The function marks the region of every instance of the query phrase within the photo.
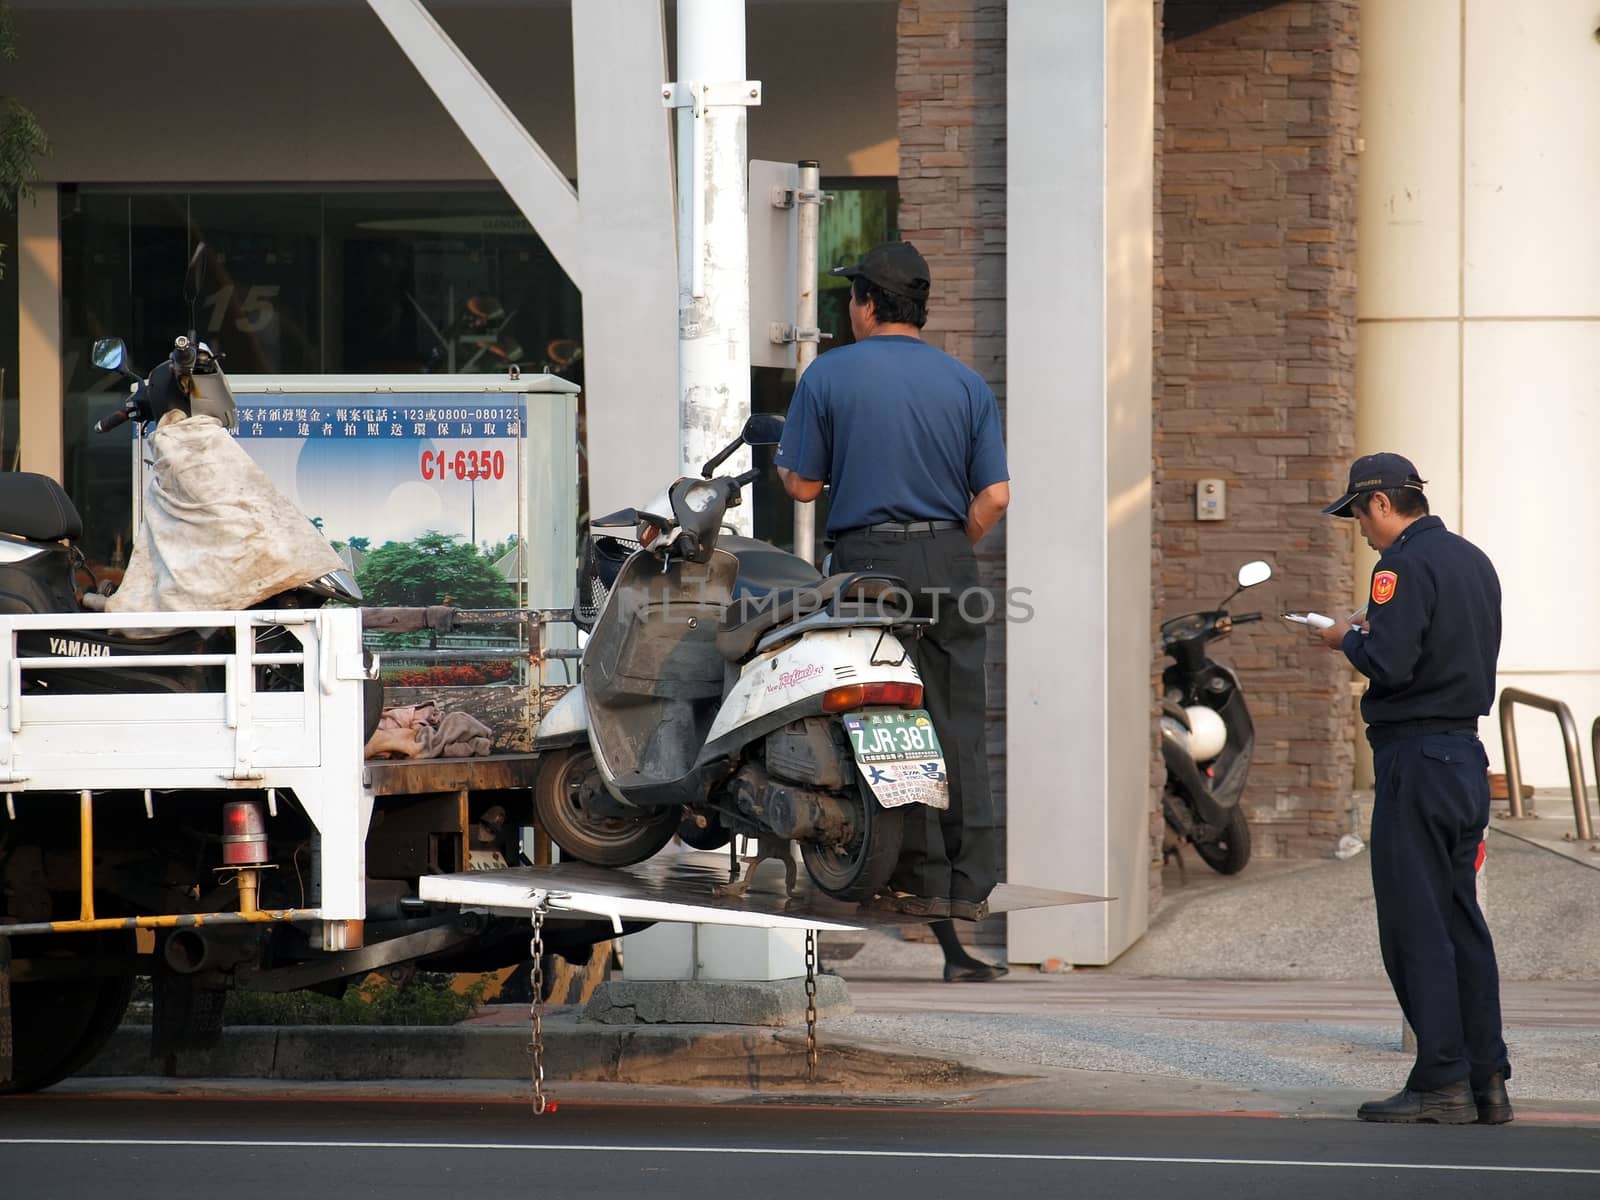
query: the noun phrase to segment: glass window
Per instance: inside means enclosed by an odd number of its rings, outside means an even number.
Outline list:
[[[847,311],[848,281],[828,273],[833,267],[853,264],[873,245],[898,238],[896,180],[852,178],[823,180],[823,189],[833,197],[821,210],[818,243],[818,322],[824,336],[820,352],[854,341]],[[755,536],[788,547],[793,547],[793,505],[773,472],[767,472],[753,485],[755,508]],[[794,394],[795,372],[772,368],[753,369],[752,411],[784,413]],[[827,491],[815,502],[817,511],[815,524],[819,555],[827,517]],[[770,457],[770,450],[757,452]]]
[[[85,518],[84,553],[95,564],[122,565],[131,539],[131,455],[126,433],[95,435],[92,424],[119,403],[123,382],[88,363],[89,348],[97,337],[123,337],[135,369],[144,373],[169,352],[173,337],[193,329],[218,352],[230,374],[503,372],[513,363],[528,371],[550,370],[581,383],[580,295],[503,191],[475,186],[457,188],[242,192],[219,189],[179,193],[64,189],[62,213],[65,486]],[[205,280],[191,305],[184,301],[185,268],[198,244],[204,243]]]

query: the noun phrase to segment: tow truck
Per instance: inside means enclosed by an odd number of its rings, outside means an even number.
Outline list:
[[[595,944],[662,920],[815,930],[860,928],[864,921],[851,906],[775,895],[718,896],[704,863],[673,874],[650,864],[628,873],[550,862],[549,842],[536,837],[531,866],[521,855],[520,829],[530,826],[542,755],[534,749],[485,757],[382,761],[364,759],[377,663],[364,645],[365,632],[435,629],[517,621],[524,625],[530,676],[525,692],[530,734],[565,686],[548,682],[547,663],[578,652],[550,647],[547,630],[570,612],[329,608],[309,610],[0,616],[0,1093],[43,1089],[85,1067],[121,1023],[137,976],[152,979],[152,1055],[216,1044],[228,990],[337,992],[369,972],[405,963],[442,971],[490,971],[552,953],[583,960]],[[224,652],[167,656],[58,653],[91,630],[231,629]],[[132,666],[206,669],[216,688],[197,692],[119,692],[117,671]],[[52,694],[48,674],[61,669],[106,671],[106,691],[96,694]],[[996,910],[1089,899],[1003,885],[991,902]],[[32,650],[41,632],[60,642],[49,657]]]

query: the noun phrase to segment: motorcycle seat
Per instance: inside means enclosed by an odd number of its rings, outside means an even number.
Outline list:
[[[81,517],[69,497],[58,483],[46,476],[27,472],[0,472],[0,532],[33,541],[52,542],[80,537],[82,531]]]
[[[757,644],[768,631],[826,610],[841,616],[859,615],[865,624],[875,616],[882,616],[884,625],[909,616],[909,593],[904,582],[894,577],[870,572],[854,572],[831,575],[810,586],[775,588],[761,595],[747,594],[736,599],[723,610],[716,641],[719,652],[729,662],[741,662],[753,653]]]
[[[764,596],[775,589],[813,587],[821,583],[824,577],[806,560],[759,540],[724,533],[717,542],[718,549],[732,553],[738,560],[738,574],[734,587],[735,598],[749,595]]]

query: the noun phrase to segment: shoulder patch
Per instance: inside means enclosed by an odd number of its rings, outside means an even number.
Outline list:
[[[1385,604],[1393,598],[1398,584],[1398,578],[1395,572],[1387,570],[1376,572],[1372,579],[1371,596],[1372,602],[1381,605]]]

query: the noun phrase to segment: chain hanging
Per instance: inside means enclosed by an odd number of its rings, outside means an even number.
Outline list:
[[[545,1094],[544,1084],[542,1014],[544,1003],[543,959],[544,955],[543,937],[544,907],[542,903],[534,905],[531,913],[532,935],[530,948],[531,958],[531,971],[530,982],[532,995],[530,1008],[531,1036],[527,1049],[530,1059],[533,1110],[535,1115],[556,1111],[557,1104]]]
[[[806,977],[805,981],[807,1035],[806,1039],[807,1075],[808,1082],[815,1083],[818,1056],[816,1031],[817,1027],[817,1012],[815,1000],[817,991],[816,980],[817,955],[816,930],[809,927],[806,931],[805,954]]]

